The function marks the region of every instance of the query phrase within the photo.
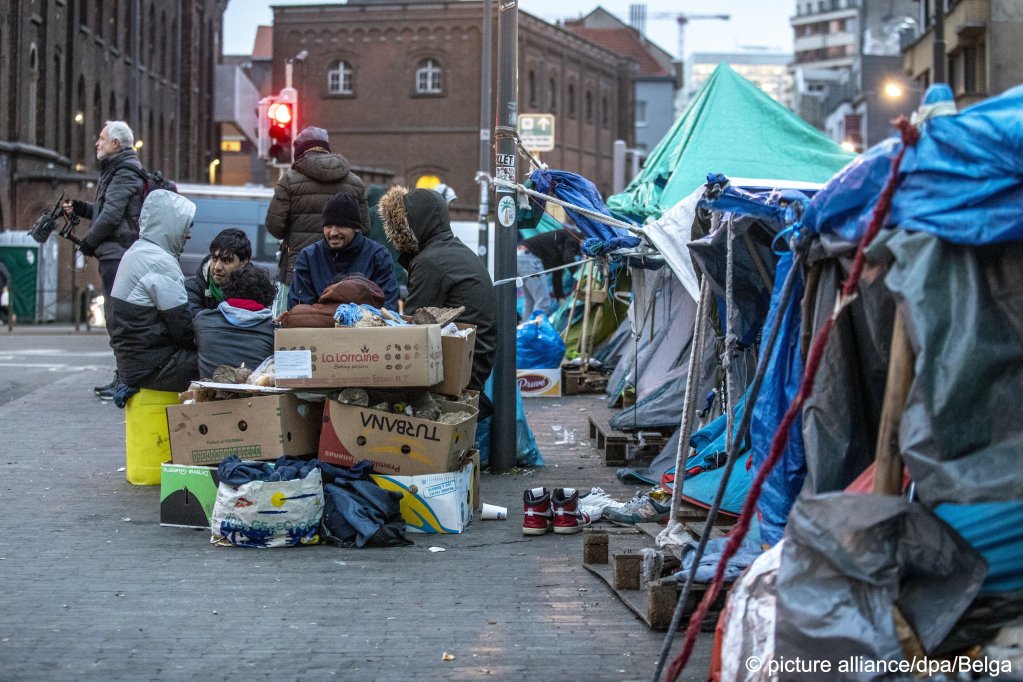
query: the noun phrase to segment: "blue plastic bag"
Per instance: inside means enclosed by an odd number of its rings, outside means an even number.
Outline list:
[[[540,467],[545,465],[526,417],[520,390],[517,381],[515,385],[516,397],[516,465],[522,467]],[[489,466],[490,456],[490,433],[493,416],[477,423],[476,440],[480,453],[481,467],[485,468]],[[493,398],[493,375],[485,383],[485,392],[488,397]]]
[[[556,369],[560,367],[566,350],[565,344],[561,337],[543,311],[535,310],[530,319],[518,326],[516,344],[516,367],[524,369]]]

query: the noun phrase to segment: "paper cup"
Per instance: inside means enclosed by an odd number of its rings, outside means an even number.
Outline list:
[[[507,508],[490,504],[482,503],[481,520],[501,520],[507,518]]]

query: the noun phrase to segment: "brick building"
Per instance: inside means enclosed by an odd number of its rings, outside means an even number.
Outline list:
[[[273,55],[275,92],[284,86],[286,60],[306,49],[308,56],[294,67],[293,85],[299,92],[299,126],[318,125],[330,131],[332,148],[345,154],[355,167],[377,168],[398,183],[414,186],[422,176],[436,176],[453,187],[459,197],[452,207],[453,218],[470,219],[476,216],[478,189],[474,179],[479,163],[482,2],[372,2],[364,0],[343,5],[281,6],[274,7]],[[519,11],[519,112],[553,113],[556,117],[556,149],[542,156],[549,166],[580,173],[607,193],[612,183],[612,143],[617,138],[632,143],[632,62],[571,33]],[[494,10],[493,45],[497,47],[497,14]],[[492,82],[497,93],[497,60],[495,55]],[[499,112],[495,95],[490,111]]]
[[[8,0],[0,4],[0,168],[0,231],[29,228],[43,207],[49,208],[64,187],[72,196],[91,199],[98,170],[93,144],[106,119],[122,119],[133,127],[143,164],[181,182],[205,179],[216,144],[210,95],[213,89],[213,71],[220,49],[221,19],[228,0]],[[66,293],[69,251],[62,243],[59,289]],[[88,276],[98,282],[94,266]]]

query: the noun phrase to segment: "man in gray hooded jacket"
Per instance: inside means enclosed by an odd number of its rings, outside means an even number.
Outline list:
[[[154,190],[146,198],[140,216],[140,237],[123,256],[113,286],[108,327],[121,383],[133,387],[165,391],[185,391],[191,381],[199,378],[192,320],[188,310],[184,278],[178,259],[189,236],[196,209],[193,203],[180,195],[164,190]]]

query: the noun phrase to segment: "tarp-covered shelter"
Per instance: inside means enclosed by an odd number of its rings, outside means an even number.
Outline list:
[[[703,184],[708,173],[720,173],[727,176],[824,183],[853,156],[737,73],[728,64],[720,64],[701,88],[680,118],[646,159],[643,169],[622,192],[608,198],[607,205],[613,212],[627,215],[640,222],[660,216]]]

